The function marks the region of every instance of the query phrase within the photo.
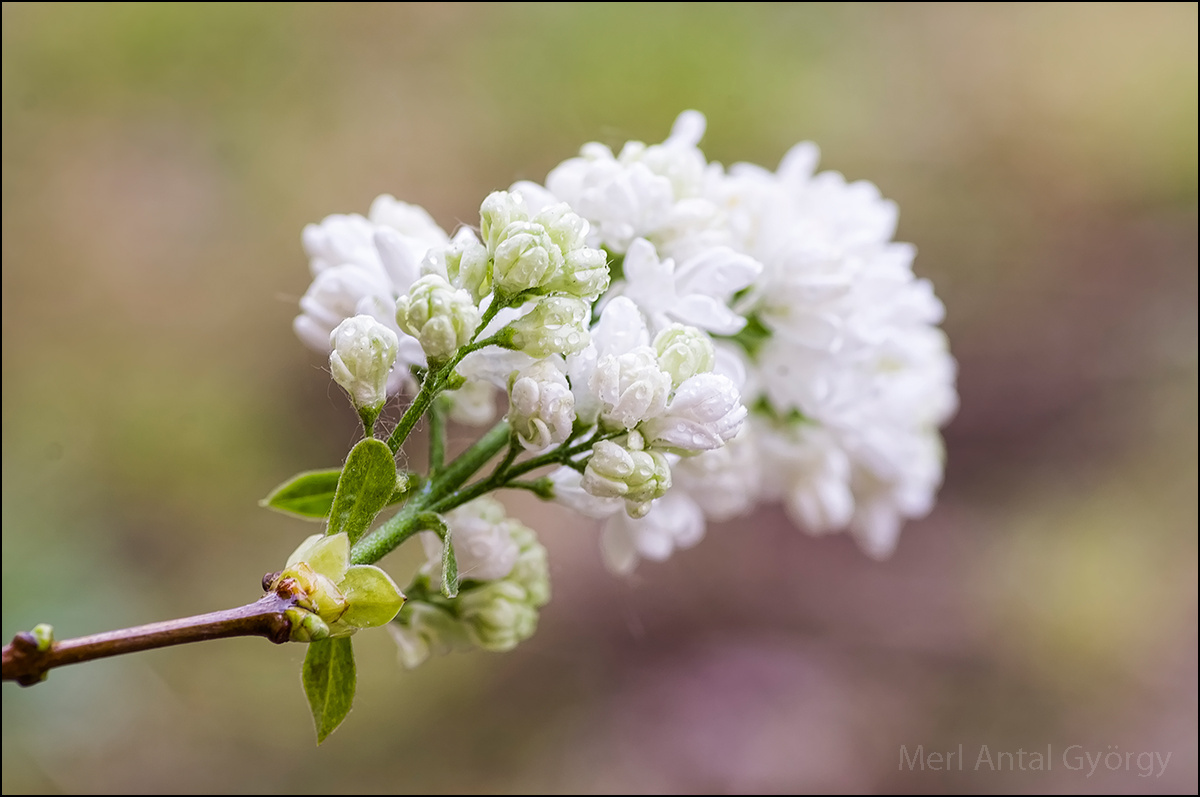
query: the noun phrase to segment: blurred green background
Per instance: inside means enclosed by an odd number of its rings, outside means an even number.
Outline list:
[[[299,231],[331,212],[364,212],[379,192],[424,205],[446,229],[472,220],[485,193],[545,173],[587,141],[661,140],[685,107],[708,114],[707,156],[773,165],[799,139],[820,143],[824,167],[876,182],[901,207],[900,239],[918,244],[918,274],[932,278],[949,311],[945,326],[960,365],[961,411],[947,430],[948,476],[935,513],[907,527],[892,561],[872,563],[844,537],[813,539],[792,528],[776,506],[712,530],[701,546],[621,581],[604,572],[589,524],[518,496],[508,501],[550,547],[555,594],[536,637],[510,655],[456,655],[401,672],[386,633],[359,635],[359,700],[347,723],[318,750],[297,675],[304,648],[237,639],[59,669],[38,689],[3,686],[3,792],[382,792],[1195,791],[1197,787],[1197,5],[795,5],[791,4],[3,5],[3,637],[46,620],[65,637],[227,607],[256,598],[259,583],[313,527],[259,510],[255,501],[296,469],[335,465],[355,438],[354,413],[289,327],[309,277]],[[1068,771],[1060,755],[1070,744],[1091,752],[1171,753],[1164,775]],[[1051,772],[974,770],[976,751],[1045,750],[1056,758]],[[963,772],[908,771],[898,766],[900,748],[950,751],[965,745]]]

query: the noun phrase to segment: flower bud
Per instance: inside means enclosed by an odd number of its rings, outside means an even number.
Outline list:
[[[523,197],[519,194],[502,191],[497,191],[492,193],[485,199],[480,208],[481,224],[481,238],[489,253],[494,254],[504,237],[504,232],[511,224],[529,220],[529,212]]]
[[[555,354],[568,355],[577,353],[586,347],[589,341],[588,323],[590,319],[590,306],[582,300],[566,296],[548,296],[539,300],[530,312],[508,325],[504,331],[509,337],[503,345],[540,359]]]
[[[414,283],[408,295],[400,297],[397,303],[396,317],[399,327],[419,340],[428,360],[432,363],[444,362],[452,357],[457,350],[471,341],[480,323],[480,313],[467,290],[453,288],[441,275],[429,274]]]
[[[490,258],[487,249],[469,228],[462,228],[448,245],[431,249],[421,266],[423,275],[435,274],[443,277],[453,286],[467,290],[477,304],[491,292]]]
[[[686,380],[697,374],[711,372],[715,364],[715,349],[709,336],[697,328],[674,323],[656,336],[653,345],[658,354],[659,367],[671,376],[673,386],[677,387]]]
[[[543,226],[551,239],[564,255],[578,249],[585,248],[589,225],[585,219],[572,211],[568,203],[560,202],[543,210],[532,220]]]
[[[349,393],[356,407],[362,410],[377,410],[386,402],[388,376],[396,360],[398,352],[398,338],[392,330],[368,315],[358,315],[342,321],[330,334],[330,367],[334,380]]]
[[[494,252],[493,275],[495,289],[498,295],[508,297],[543,287],[563,265],[563,255],[541,224],[517,221],[508,225],[504,230]]]
[[[584,247],[566,253],[564,265],[556,275],[546,284],[546,290],[579,298],[591,303],[609,287],[610,275],[606,253],[602,250]]]
[[[536,629],[538,612],[529,602],[529,595],[523,587],[511,580],[501,580],[488,583],[463,593],[460,600],[460,617],[469,639],[483,649],[493,651],[507,651],[532,635]]]
[[[540,360],[514,376],[510,385],[510,405],[508,419],[523,447],[532,450],[540,450],[565,441],[570,435],[575,418],[574,397],[561,370],[551,360]]]
[[[37,651],[43,653],[48,651],[52,648],[54,641],[54,634],[52,625],[44,623],[38,623],[30,632],[35,640]]]
[[[651,501],[664,495],[671,485],[670,466],[663,454],[651,451],[629,451],[613,441],[601,441],[595,445],[592,456],[584,471],[582,486],[589,493],[598,497],[620,497],[625,499],[628,514],[635,518],[644,516],[649,510]]]
[[[655,351],[647,346],[639,346],[622,355],[609,355],[600,359],[589,385],[601,402],[600,419],[629,430],[644,420],[658,416],[665,410],[672,385],[671,375],[660,369]]]

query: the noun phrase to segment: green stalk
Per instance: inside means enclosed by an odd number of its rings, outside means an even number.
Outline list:
[[[434,500],[427,502],[423,505],[433,512],[443,513],[495,490],[505,488],[521,476],[534,470],[551,465],[568,463],[570,458],[587,451],[600,441],[614,438],[627,433],[626,429],[607,432],[596,432],[587,441],[568,447],[562,446],[544,454],[514,465],[510,464],[512,460],[511,455],[490,475],[453,494],[447,494],[440,500],[432,496]],[[532,489],[522,483],[518,487]]]
[[[356,542],[351,550],[351,564],[373,564],[419,531],[426,530],[427,522],[421,517],[433,504],[456,491],[502,449],[509,439],[509,427],[505,421],[501,421],[433,478],[411,499],[400,512]]]
[[[435,476],[443,469],[445,462],[446,428],[446,404],[444,399],[433,403],[430,410],[429,457],[430,466],[429,471],[431,477]]]

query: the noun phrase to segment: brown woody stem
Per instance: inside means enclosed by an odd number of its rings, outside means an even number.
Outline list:
[[[256,602],[237,608],[54,642],[43,651],[33,633],[22,632],[15,635],[12,642],[3,648],[2,667],[4,681],[14,680],[23,686],[30,686],[44,680],[48,671],[56,667],[140,651],[207,640],[247,636],[262,636],[277,644],[290,640],[291,623],[284,612],[295,604],[295,598],[285,590],[269,592]]]

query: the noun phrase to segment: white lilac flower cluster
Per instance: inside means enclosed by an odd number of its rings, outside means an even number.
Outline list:
[[[412,388],[411,369],[448,361],[470,341],[488,339],[496,345],[465,356],[456,371],[464,380],[457,419],[486,420],[491,384],[509,396],[507,419],[522,447],[539,453],[592,436],[596,444],[549,475],[558,500],[604,523],[602,549],[611,568],[628,573],[641,558],[660,560],[701,540],[708,522],[731,519],[764,501],[782,501],[795,523],[814,534],[848,529],[866,553],[883,558],[894,549],[903,520],[928,513],[943,474],[940,428],[956,410],[955,365],[939,327],[944,312],[929,283],[912,274],[913,246],[892,241],[898,210],[871,184],[816,170],[817,148],[805,142],[789,150],[776,172],[748,164],[709,163],[699,148],[705,117],[688,110],[662,144],[627,143],[618,153],[594,142],[550,172],[544,184],[521,182],[484,200],[479,229],[463,228],[450,237],[421,209],[381,196],[366,216],[332,216],[304,232],[314,277],[295,324],[298,335],[314,348],[331,350],[330,336],[344,320],[369,315],[400,341],[388,390]],[[445,619],[406,606],[408,628],[433,627]]]
[[[549,601],[550,591],[547,556],[532,530],[506,515],[501,503],[485,496],[446,514],[444,518],[454,543],[462,584],[460,592],[450,600],[434,594],[440,586],[442,543],[436,534],[424,532],[421,536],[428,560],[421,571],[420,584],[425,594],[410,593],[410,599],[388,627],[397,643],[401,662],[407,667],[416,667],[431,655],[474,646],[491,651],[508,651],[533,634],[537,624],[538,609]]]
[[[929,283],[912,275],[913,246],[892,241],[898,210],[868,182],[847,183],[837,172],[816,173],[817,147],[806,142],[790,150],[775,173],[746,163],[727,168],[707,161],[697,147],[706,123],[700,113],[684,112],[664,144],[649,146],[631,141],[618,153],[593,143],[552,171],[543,185],[519,184],[531,202],[565,201],[593,224],[589,242],[624,259],[607,296],[631,299],[654,332],[677,320],[714,333],[723,371],[740,384],[742,402],[751,409],[749,422],[728,446],[678,463],[672,490],[641,519],[623,517],[575,492],[562,491],[563,499],[594,515],[609,511],[604,548],[613,567],[628,571],[640,557],[659,559],[702,538],[706,521],[728,519],[763,501],[782,500],[794,521],[813,534],[849,529],[866,553],[883,558],[894,549],[903,519],[923,516],[931,507],[944,470],[939,428],[956,410],[955,365],[939,327],[944,312]]]

